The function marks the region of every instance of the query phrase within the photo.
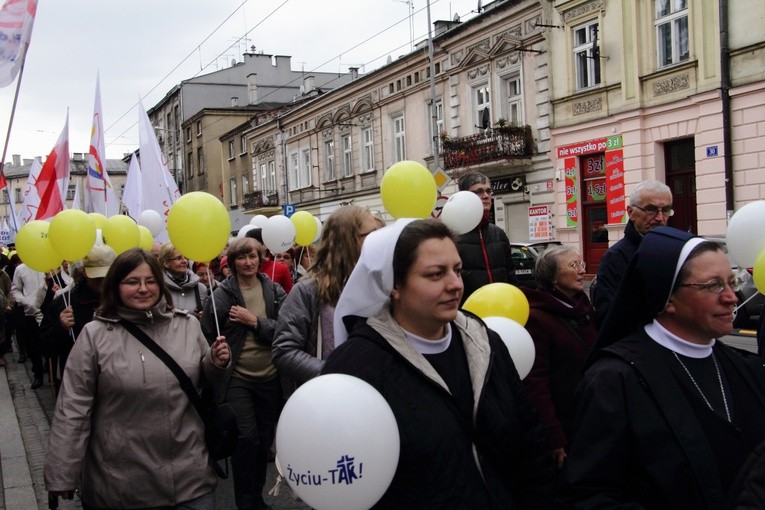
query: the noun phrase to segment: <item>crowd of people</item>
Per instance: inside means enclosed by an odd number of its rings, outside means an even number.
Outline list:
[[[488,283],[516,283],[507,235],[489,221],[492,185],[486,176],[473,172],[460,179],[459,189],[476,193],[484,205],[484,217],[474,230],[457,237],[438,220],[399,220],[387,227],[379,215],[354,205],[339,207],[326,220],[318,243],[272,255],[264,245],[258,228],[230,240],[221,256],[210,262],[189,261],[169,242],[148,252],[137,248],[118,254],[98,243],[83,260],[48,275],[31,270],[14,254],[0,256],[0,292],[3,306],[0,351],[8,352],[14,334],[21,362],[32,362],[32,389],[43,385],[46,374],[58,393],[45,469],[45,483],[52,497],[70,498],[78,490],[84,508],[161,508],[214,509],[218,474],[206,448],[204,421],[164,362],[130,332],[136,326],[180,365],[198,391],[210,391],[214,401],[231,403],[240,435],[230,461],[238,510],[269,508],[264,498],[267,467],[282,406],[297,387],[320,374],[345,373],[369,382],[384,397],[396,418],[400,439],[399,463],[392,481],[375,508],[721,508],[757,508],[765,489],[765,402],[765,369],[759,359],[726,346],[717,339],[731,332],[738,282],[720,245],[665,226],[673,213],[671,190],[657,180],[641,183],[630,198],[624,238],[609,249],[599,265],[592,303],[585,291],[586,266],[575,247],[550,247],[535,260],[535,286],[522,288],[530,309],[527,327],[536,353],[530,373],[521,381],[505,341],[478,317],[460,308],[468,294]]]

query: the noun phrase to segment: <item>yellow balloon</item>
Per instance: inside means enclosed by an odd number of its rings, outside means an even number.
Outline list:
[[[167,221],[167,229],[170,240],[182,255],[194,261],[208,261],[218,256],[227,243],[231,230],[231,223],[226,208],[218,198],[206,192],[191,192],[180,197],[170,208]]]
[[[140,238],[140,232],[137,224],[131,217],[124,215],[116,215],[107,219],[102,229],[102,236],[105,244],[111,247],[115,252],[118,255],[127,250],[139,246]]]
[[[471,294],[464,303],[463,308],[483,318],[493,316],[499,316],[511,319],[524,326],[528,320],[530,308],[527,298],[519,288],[513,285],[505,283],[491,283],[481,287]]]
[[[753,281],[757,290],[761,293],[765,294],[765,250],[763,250],[758,256],[753,267]]]
[[[298,211],[291,216],[290,219],[295,226],[296,232],[295,243],[301,246],[309,246],[314,240],[318,230],[318,225],[313,215],[306,211]]]
[[[84,258],[90,251],[96,240],[96,227],[93,221],[85,212],[74,209],[68,209],[59,212],[53,218],[50,223],[48,236],[51,244],[56,251],[64,260],[75,261]]]
[[[391,166],[385,173],[381,182],[381,197],[386,210],[395,218],[426,218],[430,216],[437,199],[437,187],[433,176],[429,170],[419,163],[412,161],[401,161]]]
[[[91,212],[86,215],[94,222],[96,229],[103,229],[104,224],[106,223],[107,219],[104,215],[95,212]]]
[[[139,243],[139,247],[147,251],[151,251],[154,243],[154,239],[151,233],[147,227],[140,225],[138,226],[140,238]]]
[[[48,237],[49,227],[49,223],[41,220],[35,220],[29,222],[20,228],[15,241],[18,254],[22,262],[35,271],[46,272],[58,267],[62,262],[62,257],[53,248]]]

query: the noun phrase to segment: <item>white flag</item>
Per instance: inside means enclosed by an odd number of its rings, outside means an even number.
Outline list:
[[[88,172],[86,181],[85,208],[86,212],[96,212],[108,217],[119,214],[119,202],[114,191],[112,184],[106,169],[106,159],[100,87],[100,77],[97,76],[94,111],[92,125],[90,145],[88,155]]]
[[[143,200],[142,175],[138,160],[134,152],[131,158],[123,193],[122,202],[131,217],[137,220],[143,210]]]
[[[70,209],[81,210],[82,210],[80,202],[80,182],[78,179],[75,184],[75,191],[73,200]]]
[[[35,219],[40,202],[40,197],[37,190],[36,183],[42,168],[42,164],[36,157],[32,163],[24,192],[21,209],[18,215],[19,223],[19,228],[31,220]]]
[[[12,239],[11,232],[6,219],[3,219],[2,225],[0,228],[0,244],[6,246],[13,242]]]
[[[169,171],[166,161],[162,153],[154,130],[142,103],[139,100],[139,133],[140,161],[143,195],[142,211],[148,209],[156,211],[164,218],[165,226],[171,205],[181,196],[178,187]],[[168,241],[166,228],[155,238],[161,242]],[[137,220],[139,216],[132,216]]]
[[[5,87],[14,81],[20,69],[25,57],[26,50],[30,42],[37,5],[37,0],[6,0],[0,10],[0,87]]]

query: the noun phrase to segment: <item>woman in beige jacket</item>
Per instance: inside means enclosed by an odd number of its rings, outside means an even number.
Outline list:
[[[204,438],[204,425],[176,378],[165,365],[119,324],[121,318],[139,326],[182,367],[199,388],[203,376],[215,381],[223,376],[230,357],[229,347],[222,336],[209,346],[194,315],[174,310],[158,262],[150,253],[136,248],[119,255],[105,277],[101,305],[92,322],[86,325],[70,353],[55,410],[45,468],[45,481],[50,495],[71,498],[74,490],[80,490],[84,509],[177,508],[210,510],[214,508],[217,478],[211,466]]]

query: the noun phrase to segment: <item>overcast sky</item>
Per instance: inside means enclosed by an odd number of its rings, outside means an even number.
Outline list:
[[[368,73],[384,64],[387,58],[406,54],[410,48],[409,4],[402,0],[216,0],[40,0],[5,161],[15,153],[27,158],[48,155],[63,128],[68,107],[70,152],[88,152],[93,111],[96,77],[100,73],[107,158],[117,158],[138,148],[137,107],[139,97],[148,110],[181,80],[229,66],[232,59],[241,60],[243,52],[253,44],[258,52],[292,56],[293,70],[347,72],[348,66],[357,66]],[[457,13],[464,20],[474,16],[478,0],[431,0],[431,20],[450,19]],[[0,90],[0,147],[5,138],[17,81]],[[415,43],[427,37],[426,0],[413,0],[413,35]]]

